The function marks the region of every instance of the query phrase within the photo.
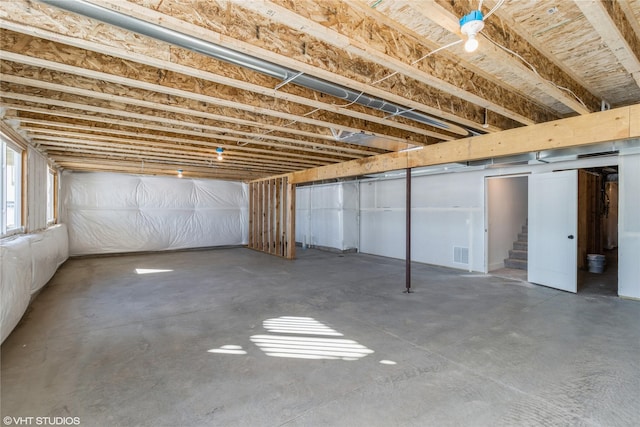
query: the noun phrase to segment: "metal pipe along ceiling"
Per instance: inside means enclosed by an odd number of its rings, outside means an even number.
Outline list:
[[[289,82],[329,95],[368,107],[374,108],[394,116],[400,116],[438,128],[462,134],[478,134],[478,133],[407,108],[350,89],[270,62],[185,34],[148,22],[81,0],[39,0],[43,3],[109,24],[174,45],[209,56],[222,61],[253,70],[280,80]]]

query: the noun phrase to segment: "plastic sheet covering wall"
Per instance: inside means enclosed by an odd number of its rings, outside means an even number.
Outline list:
[[[66,225],[62,224],[37,233],[16,236],[12,238],[0,240],[0,326],[1,342],[5,339],[16,326],[26,310],[32,294],[36,292],[48,282],[62,263],[68,258],[68,238]]]
[[[358,224],[359,198],[358,194],[359,190],[358,184],[354,182],[343,182],[302,187],[298,187],[296,193],[296,240],[304,246],[310,246],[330,248],[341,250],[357,249],[359,245]]]
[[[248,197],[246,184],[226,181],[167,177],[154,177],[109,173],[79,173],[65,172],[62,176],[62,199],[65,207],[63,217],[69,228],[70,255],[134,252],[139,251],[157,251],[190,248],[246,244],[248,228]]]

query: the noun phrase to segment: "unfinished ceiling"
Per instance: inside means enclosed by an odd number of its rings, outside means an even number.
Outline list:
[[[479,1],[412,0],[282,1],[196,1],[142,0],[129,2],[101,0],[81,1],[69,0],[58,5],[66,8],[100,6],[99,19],[115,21],[119,27],[40,2],[0,1],[2,118],[60,167],[73,170],[99,170],[156,174],[174,174],[236,180],[249,180],[334,163],[573,116],[616,107],[640,103],[640,0],[600,1],[483,1],[484,14],[499,6],[485,21],[478,50],[468,54],[462,44],[458,19],[479,6]]]

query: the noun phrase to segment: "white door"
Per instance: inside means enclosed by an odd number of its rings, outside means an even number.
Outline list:
[[[578,195],[577,186],[578,182],[577,170],[565,171],[529,175],[529,196],[528,209],[529,213],[528,230],[528,281],[550,287],[575,293],[577,289],[577,203]]]

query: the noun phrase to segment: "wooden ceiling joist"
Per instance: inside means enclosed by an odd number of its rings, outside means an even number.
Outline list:
[[[338,161],[335,157],[316,155],[308,155],[296,153],[257,149],[244,146],[226,146],[206,141],[181,138],[172,138],[167,136],[152,134],[144,134],[111,129],[58,123],[41,120],[25,119],[21,118],[21,122],[25,124],[20,128],[31,134],[45,134],[61,136],[78,137],[84,136],[105,139],[114,138],[112,135],[136,137],[119,139],[125,143],[144,145],[151,145],[159,147],[178,148],[188,151],[200,151],[204,153],[214,153],[216,148],[224,148],[226,153],[233,152],[236,156],[278,161],[284,160],[288,163],[301,165],[308,164],[322,164]],[[76,130],[85,131],[85,133],[78,132],[60,131],[55,128],[66,128]],[[31,127],[31,123],[46,126],[44,127]],[[105,137],[103,134],[111,135]]]
[[[256,26],[252,23],[264,21],[256,13],[253,18],[247,17],[248,11],[241,11],[238,7],[224,8],[224,13],[218,13],[222,7],[214,2],[202,7],[198,3],[187,6],[175,3],[158,5],[159,11],[129,2],[93,1],[92,2],[148,22],[159,23],[164,27],[233,49],[329,81],[429,114],[434,114],[454,123],[479,128],[482,124],[484,109],[446,93],[412,85],[410,96],[406,96],[408,85],[404,84],[402,79],[392,79],[379,87],[371,85],[371,65],[375,65],[384,76],[393,72],[386,68],[372,64],[362,70],[366,75],[353,73],[361,68],[355,63],[357,58],[349,57],[349,63],[337,64],[342,58],[339,53],[328,50],[320,50],[325,43],[319,41],[315,43],[305,34],[289,34],[284,30],[265,30],[261,36],[256,38]],[[510,119],[503,121],[496,117],[496,126],[502,129],[514,127],[514,123]],[[224,16],[230,25],[214,25],[219,16]],[[192,6],[198,9],[198,14],[193,14]],[[166,8],[172,15],[161,12]],[[224,33],[214,30],[214,26],[219,30],[225,30]],[[300,48],[304,44],[308,52]],[[276,33],[279,40],[272,39]]]
[[[160,94],[187,99],[216,106],[225,107],[262,115],[271,116],[290,121],[311,124],[317,126],[353,132],[366,127],[372,132],[379,134],[383,132],[383,128],[375,125],[384,125],[404,131],[402,134],[398,133],[394,137],[401,135],[408,139],[409,133],[414,133],[418,135],[427,136],[440,140],[450,140],[454,137],[441,132],[436,132],[374,116],[366,116],[370,123],[352,123],[358,127],[347,128],[335,122],[340,118],[332,117],[333,122],[314,120],[309,113],[313,111],[305,108],[297,114],[290,114],[279,110],[279,106],[272,104],[267,108],[251,105],[203,94],[206,89],[200,86],[199,94],[192,92],[171,87],[128,78],[107,73],[88,70],[81,67],[71,66],[2,50],[0,54],[5,60],[34,67],[44,68],[62,73],[60,79],[69,80],[69,76],[80,76],[97,81],[113,83]],[[286,105],[287,109],[292,109],[292,105]]]
[[[19,111],[35,112],[55,117],[61,117],[112,124],[122,126],[167,132],[199,137],[205,137],[241,146],[250,144],[272,148],[291,149],[315,153],[320,152],[329,153],[338,157],[353,158],[380,153],[382,150],[365,149],[366,147],[358,148],[342,145],[331,145],[331,143],[312,142],[282,137],[272,134],[264,134],[239,131],[205,124],[193,121],[187,121],[123,111],[115,108],[104,108],[90,105],[67,102],[26,95],[20,95],[0,91],[0,97],[28,102],[24,104],[13,103],[3,100],[6,108]],[[155,125],[156,121],[166,126]],[[38,105],[48,106],[49,108],[39,107]],[[228,136],[235,134],[243,137]]]
[[[88,171],[123,172],[135,174],[164,175],[177,175],[177,170],[183,168],[183,177],[198,177],[215,179],[238,180],[243,180],[245,176],[252,176],[256,178],[264,174],[248,171],[219,170],[208,167],[176,164],[146,160],[138,160],[114,159],[103,157],[99,157],[89,158],[83,155],[71,155],[65,154],[49,153],[50,157],[56,160],[60,167],[77,171]]]
[[[264,87],[244,81],[228,78],[203,70],[176,64],[181,59],[175,59],[171,62],[160,60],[142,55],[131,55],[130,52],[117,49],[110,46],[103,46],[97,43],[92,43],[88,46],[95,52],[101,54],[108,52],[111,57],[111,61],[103,59],[108,65],[108,69],[114,68],[113,58],[124,58],[123,61],[135,59],[136,62],[123,62],[122,67],[116,67],[121,72],[128,68],[139,72],[140,64],[159,67],[168,72],[173,72],[249,92],[255,96],[260,95],[291,102],[310,107],[376,123],[399,127],[394,123],[404,119],[395,117],[391,120],[383,118],[381,114],[375,115],[375,111],[369,111],[374,114],[365,113],[366,108],[350,105],[348,109],[340,106],[345,103],[341,100],[337,100],[339,104],[322,102],[286,92],[282,90],[275,90],[271,87]],[[2,34],[6,46],[19,46],[26,45],[35,50],[46,52],[47,57],[55,57],[56,62],[67,61],[73,61],[86,67],[91,67],[97,62],[95,56],[93,61],[87,58],[87,53],[77,48],[75,52],[67,46],[51,40],[60,40],[71,45],[86,46],[87,42],[79,41],[69,37],[63,37],[50,32],[44,32],[44,36],[50,39],[48,44],[37,38],[37,43],[29,43],[30,35],[4,30]],[[13,30],[26,31],[25,27],[17,24],[0,20],[0,27],[9,28]],[[435,138],[447,140],[452,139],[442,132],[431,132]],[[94,69],[101,69],[100,65],[95,65]],[[209,60],[207,68],[212,68]],[[165,80],[167,75],[163,75],[161,80]],[[314,97],[312,93],[306,95]]]
[[[46,141],[36,140],[35,142],[41,146],[45,153],[53,155],[54,154],[60,155],[64,153],[68,154],[72,153],[85,155],[89,158],[96,155],[112,158],[119,158],[127,160],[134,159],[143,159],[146,161],[160,161],[168,163],[173,163],[184,166],[206,166],[219,169],[230,170],[240,168],[245,171],[251,171],[263,173],[277,173],[290,172],[297,169],[294,167],[285,167],[281,166],[273,167],[263,167],[259,166],[255,163],[245,162],[240,162],[226,159],[222,162],[216,162],[215,159],[205,160],[200,159],[194,156],[166,154],[156,152],[142,151],[112,147],[96,144],[92,147],[86,146],[78,147],[66,142]]]
[[[288,5],[295,8],[295,11],[268,1],[248,2],[241,0],[231,0],[239,7],[259,13],[265,18],[294,29],[304,28],[304,32],[320,40],[343,50],[349,54],[388,68],[390,73],[398,73],[462,99],[523,124],[531,124],[552,119],[547,112],[524,100],[520,103],[511,105],[520,111],[507,109],[500,103],[492,101],[493,97],[505,96],[502,88],[476,76],[473,85],[464,85],[470,76],[457,66],[441,56],[437,57],[441,70],[460,70],[458,72],[442,74],[433,67],[423,70],[431,61],[420,61],[414,64],[390,55],[375,48],[375,44],[349,37],[322,24],[300,17],[310,15],[324,23],[340,21],[340,28],[354,35],[359,32],[352,27],[365,25],[369,34],[377,34],[382,38],[386,34],[399,36],[393,30],[372,21],[366,24],[362,22],[366,17],[353,17],[346,3],[297,1]],[[421,52],[425,50],[419,42],[405,39],[401,41],[409,46],[396,53]]]
[[[528,80],[536,82],[535,86],[542,91],[579,114],[587,114],[593,111],[597,111],[600,105],[600,100],[579,84],[562,70],[552,61],[537,50],[529,41],[513,31],[507,26],[501,25],[499,17],[502,10],[498,9],[495,14],[485,21],[483,32],[489,39],[524,58],[533,69],[516,57],[492,44],[484,43],[480,51],[494,56],[496,60],[513,66],[518,74],[524,76]],[[455,20],[465,15],[471,11],[468,3],[443,0],[436,0],[432,2],[425,2],[425,10],[427,11],[433,8],[444,9],[441,13],[449,12]],[[486,7],[496,2],[487,2]]]
[[[164,97],[157,94],[140,92],[133,90],[128,90],[126,96],[102,92],[99,84],[95,89],[87,89],[82,86],[92,87],[93,82],[77,82],[73,85],[69,85],[25,77],[3,74],[3,83],[10,83],[48,91],[61,93],[89,99],[129,105],[146,109],[167,112],[211,120],[220,123],[227,123],[248,127],[256,127],[256,122],[249,119],[248,114],[239,119],[237,113],[224,114],[228,111],[223,109],[217,113],[211,113],[212,107],[202,105],[195,101],[190,101],[180,97]],[[317,136],[307,124],[312,124],[308,120],[306,124],[292,117],[288,120],[282,117],[273,120],[260,116],[257,122],[265,129],[295,134],[300,136],[313,138]],[[335,128],[325,122],[318,122],[314,124],[326,130],[327,138],[331,134],[330,129]],[[356,133],[360,132],[360,128],[353,128],[346,126],[336,126],[339,130]],[[402,138],[384,135],[385,138],[405,142]],[[54,75],[60,81],[65,81],[63,76]]]
[[[635,32],[620,4],[625,2],[596,0],[594,1],[587,1],[575,0],[575,3],[587,19],[593,26],[606,44],[624,67],[631,75],[640,87],[640,36]]]
[[[116,136],[91,133],[84,133],[37,128],[27,126],[23,128],[34,141],[57,136],[63,142],[65,137],[69,141],[76,141],[81,144],[83,140],[97,144],[103,143],[107,146],[114,144],[134,149],[147,149],[162,152],[169,152],[194,154],[213,159],[217,155],[215,149],[194,145],[193,142],[184,143],[149,141],[138,138],[127,138]],[[296,167],[308,167],[337,162],[332,157],[292,156],[287,153],[271,153],[271,155],[258,154],[254,152],[246,152],[239,147],[235,149],[229,149],[224,151],[226,158],[251,159],[257,163],[274,164],[272,165],[285,164]]]

